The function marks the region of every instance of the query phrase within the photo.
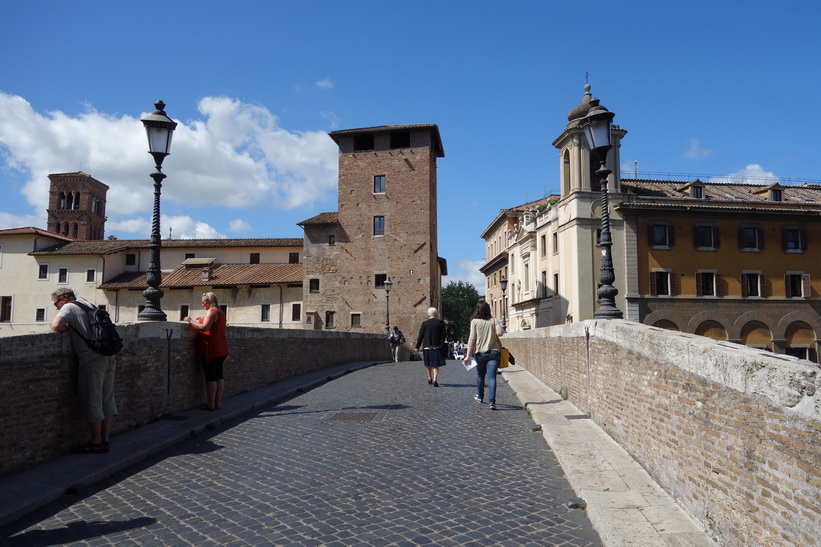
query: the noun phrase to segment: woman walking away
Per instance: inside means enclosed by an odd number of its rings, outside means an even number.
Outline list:
[[[480,301],[476,305],[470,327],[470,332],[464,363],[468,364],[472,355],[477,361],[476,371],[477,375],[476,380],[477,392],[474,398],[477,402],[482,403],[484,398],[485,377],[487,376],[490,410],[496,410],[496,375],[501,357],[501,342],[498,337],[505,332],[491,315],[490,307],[486,301]]]
[[[438,387],[438,379],[439,367],[446,364],[445,357],[446,353],[445,338],[445,333],[446,327],[444,321],[437,318],[438,312],[436,308],[432,307],[427,310],[429,319],[423,322],[420,328],[415,348],[418,353],[421,346],[424,351],[424,364],[427,370],[428,384]]]
[[[198,355],[201,359],[206,383],[207,404],[201,409],[212,411],[220,408],[224,388],[223,365],[228,353],[228,349],[226,333],[226,317],[224,313],[219,307],[216,295],[212,291],[202,294],[202,304],[206,311],[205,316],[195,319],[186,316],[183,320],[197,330]]]

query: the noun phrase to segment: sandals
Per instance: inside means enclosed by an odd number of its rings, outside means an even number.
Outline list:
[[[74,450],[75,453],[82,454],[101,454],[108,451],[106,445],[109,443],[94,444],[88,441],[88,443],[79,447]]]

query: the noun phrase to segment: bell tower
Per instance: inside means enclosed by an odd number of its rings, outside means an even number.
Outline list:
[[[81,240],[100,240],[104,239],[106,196],[109,187],[105,184],[82,172],[49,174],[50,185],[47,227],[48,231]]]

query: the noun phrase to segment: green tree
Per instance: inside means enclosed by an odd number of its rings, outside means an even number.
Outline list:
[[[480,299],[477,289],[472,285],[461,281],[455,282],[451,281],[442,291],[442,306],[443,317],[449,324],[449,335],[455,339],[468,338],[471,318],[476,304]]]

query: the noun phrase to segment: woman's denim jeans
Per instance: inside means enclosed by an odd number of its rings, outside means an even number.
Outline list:
[[[488,391],[489,397],[488,402],[495,405],[496,393],[496,376],[501,357],[500,351],[492,350],[487,352],[476,353],[475,357],[477,364],[476,370],[477,372],[477,395],[480,399],[484,400],[484,392],[485,376],[487,376]]]

